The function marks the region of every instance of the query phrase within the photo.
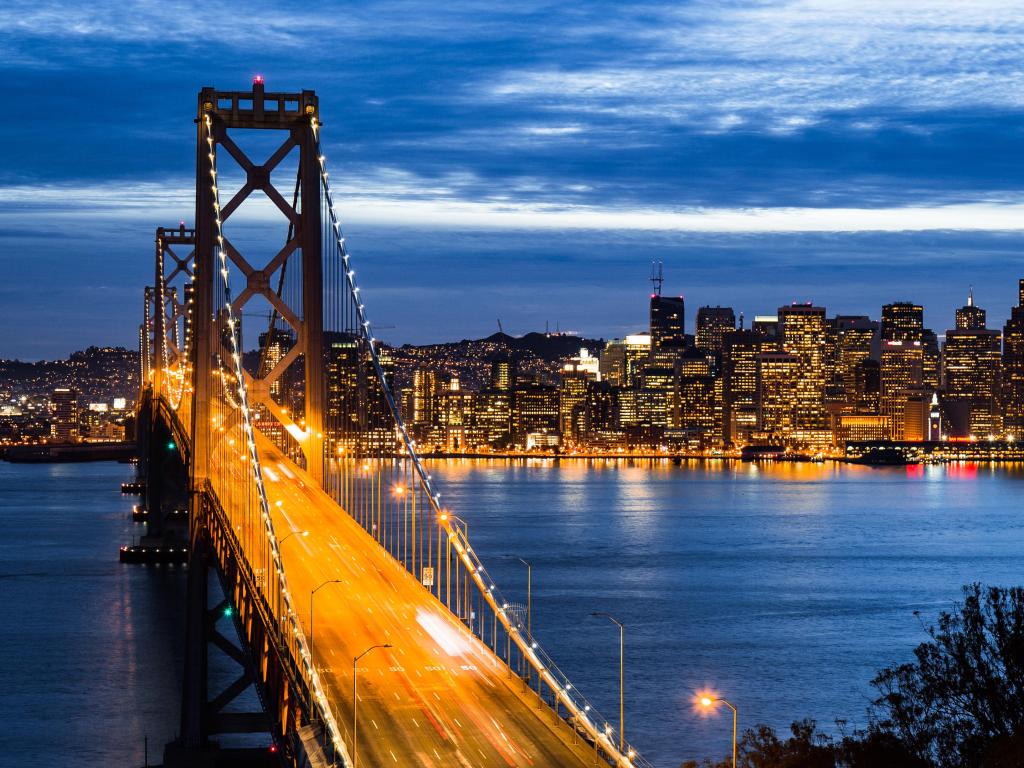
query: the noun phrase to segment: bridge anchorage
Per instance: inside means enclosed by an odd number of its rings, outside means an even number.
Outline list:
[[[180,738],[165,751],[165,765],[237,765],[227,747],[242,733],[264,733],[258,759],[291,766],[648,766],[561,672],[532,635],[523,609],[504,598],[416,452],[392,395],[393,365],[387,350],[375,339],[339,219],[322,145],[319,104],[315,92],[269,93],[259,77],[250,91],[201,90],[198,97],[195,226],[157,229],[155,283],[148,291],[140,337],[144,381],[137,419],[152,546],[188,546],[186,657]],[[237,666],[237,676],[211,698],[211,646]],[[256,752],[239,758],[256,765]]]

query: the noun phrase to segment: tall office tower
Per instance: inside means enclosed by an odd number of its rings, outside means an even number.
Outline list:
[[[492,389],[487,389],[477,393],[473,406],[473,423],[481,431],[482,443],[496,449],[508,449],[511,439],[512,395],[511,391]]]
[[[903,440],[905,436],[905,420],[906,404],[911,392],[922,388],[923,380],[923,348],[920,340],[912,341],[911,340],[883,340],[881,346],[879,374],[880,382],[880,406],[881,414],[889,418],[891,440]]]
[[[438,376],[435,371],[418,368],[413,373],[412,399],[411,408],[408,417],[409,424],[414,427],[427,426],[436,424],[436,409],[437,399],[440,389]]]
[[[674,409],[673,394],[676,372],[676,367],[653,364],[643,365],[637,382],[636,396],[637,422],[642,424],[660,428],[670,427]]]
[[[968,297],[967,304],[955,311],[955,326],[957,330],[980,330],[986,328],[986,311],[980,307],[974,305],[973,296],[973,291],[970,291]]]
[[[857,363],[854,369],[854,388],[853,393],[854,413],[865,415],[880,414],[880,362],[871,358],[866,358]]]
[[[939,390],[941,381],[941,358],[937,335],[932,330],[925,328],[922,332],[922,376],[924,388],[933,391]]]
[[[579,443],[584,427],[584,420],[585,404],[590,377],[583,371],[562,371],[560,375],[559,400],[559,418],[563,444],[567,442]]]
[[[515,446],[526,449],[537,447],[553,447],[558,445],[560,411],[559,406],[559,391],[558,387],[533,381],[517,384],[512,409],[512,436]]]
[[[925,389],[908,390],[903,416],[904,440],[916,442],[927,440],[929,435],[929,420],[931,409],[931,403],[934,393]]]
[[[944,403],[947,415],[946,432],[953,436],[974,436],[981,439],[1002,434],[1001,410],[999,405],[1002,347],[999,331],[970,327],[947,331],[943,351],[943,369]],[[975,326],[979,317],[984,318],[984,313],[981,309],[981,315],[972,312],[966,317]],[[971,304],[966,309],[977,309]]]
[[[625,370],[622,385],[632,387],[637,386],[642,368],[652,359],[652,337],[648,334],[632,334],[626,336],[624,343]],[[664,352],[669,348],[663,348]],[[680,353],[683,348],[679,348]]]
[[[258,339],[261,356],[258,376],[262,377],[273,371],[279,362],[285,357],[295,344],[295,337],[291,330],[286,328],[275,328],[272,334],[268,330],[258,335]],[[289,376],[292,372],[290,367],[288,371],[270,385],[270,393],[279,404],[295,409],[296,404],[289,402],[281,402],[281,395],[292,389],[289,385],[294,376]]]
[[[669,426],[678,431],[677,436],[684,444],[692,449],[702,450],[721,444],[721,419],[720,392],[707,355],[702,349],[690,348],[678,360],[669,385],[675,389],[672,396],[673,408]]]
[[[508,392],[514,389],[516,377],[516,363],[514,359],[510,357],[500,357],[491,361],[490,368],[490,388],[495,390]]]
[[[775,444],[788,443],[792,441],[797,421],[796,415],[798,398],[798,391],[802,362],[797,355],[784,352],[763,352],[758,355],[758,429],[755,438]]]
[[[724,335],[736,329],[736,319],[734,311],[731,307],[717,307],[703,306],[698,309],[696,321],[695,343],[698,348],[710,352],[721,353]]]
[[[751,330],[736,330],[723,336],[722,364],[723,394],[723,438],[726,444],[747,444],[751,435],[757,428],[757,408],[758,396],[757,357],[766,345],[771,345],[763,335]]]
[[[618,399],[619,389],[610,385],[607,381],[589,381],[585,409],[585,440],[589,446],[619,447],[621,443],[621,434],[618,430]]]
[[[614,339],[607,343],[599,356],[599,370],[601,380],[607,381],[613,386],[623,386],[626,378],[626,346],[624,340]]]
[[[324,332],[326,398],[325,433],[330,455],[357,452],[363,455],[389,456],[393,454],[396,446],[396,437],[389,405],[365,343],[360,337],[342,332]],[[394,361],[388,349],[381,348],[378,353],[386,384],[393,392],[394,384]]]
[[[830,422],[825,406],[826,373],[824,363],[826,336],[825,309],[807,303],[787,306],[779,308],[781,344],[784,351],[796,356],[800,362],[800,374],[797,386],[793,429],[796,442],[812,446],[824,446],[831,443]]]
[[[923,329],[923,306],[908,302],[898,302],[882,306],[881,329],[881,341],[920,341]]]
[[[871,357],[873,346],[878,330],[878,323],[871,320],[866,316],[837,316],[834,322],[836,337],[835,368],[836,377],[841,382],[846,406],[851,412],[864,413],[858,408],[857,369],[860,364]]]
[[[446,387],[442,387],[437,396],[436,415],[438,425],[443,435],[444,446],[447,451],[455,452],[478,446],[483,440],[474,440],[473,419],[476,392],[462,389],[458,377],[453,377]]]
[[[69,442],[76,441],[79,436],[77,392],[69,388],[57,388],[52,391],[50,408],[51,416],[51,438],[58,442]]]
[[[1011,309],[1011,316],[1006,322],[1003,332],[1003,351],[1002,370],[1004,431],[1018,440],[1024,438],[1024,280],[1019,280],[1019,305]]]
[[[686,345],[685,324],[685,303],[683,297],[666,297],[656,293],[651,295],[650,302],[650,338],[651,352],[657,354],[662,352],[673,353],[682,352]]]

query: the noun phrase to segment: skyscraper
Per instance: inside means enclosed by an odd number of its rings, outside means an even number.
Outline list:
[[[650,326],[651,350],[655,355],[661,352],[677,353],[682,351],[686,346],[685,323],[685,303],[683,297],[670,297],[652,294],[650,300]]]
[[[1002,379],[1004,431],[1018,440],[1024,437],[1024,278],[1019,283],[1019,305],[1011,309],[1011,316],[1004,325],[1003,336]]]
[[[842,385],[846,407],[850,412],[865,413],[863,406],[859,399],[857,387],[857,371],[862,362],[870,358],[878,329],[878,323],[870,320],[867,316],[836,316],[835,321],[836,337],[836,376]]]
[[[920,340],[911,341],[907,339],[882,340],[879,374],[880,382],[880,405],[881,413],[889,418],[891,440],[903,440],[905,436],[905,421],[906,405],[912,392],[921,390],[923,382],[923,348]]]
[[[746,444],[757,428],[757,413],[758,391],[757,362],[759,353],[771,343],[763,335],[751,330],[737,330],[724,335],[722,355],[723,393],[723,439],[728,443]]]
[[[796,441],[802,444],[824,446],[831,442],[829,419],[825,409],[826,372],[824,362],[826,331],[825,309],[807,303],[780,307],[779,312],[781,344],[784,351],[797,357],[799,361],[799,377],[796,388],[793,430]]]
[[[1003,430],[999,402],[1000,376],[1002,351],[999,331],[978,327],[979,322],[984,323],[986,313],[969,301],[968,305],[957,311],[957,329],[947,331],[943,351],[943,371],[944,402],[948,416],[946,427],[949,434],[955,436],[974,436],[980,439],[1001,434]]]
[[[884,305],[882,309],[881,330],[881,341],[920,341],[923,329],[923,306],[909,302],[898,302]]]
[[[781,352],[763,352],[758,355],[758,426],[757,439],[766,441],[773,444],[784,444],[791,441],[796,425],[796,406],[801,365],[801,360],[797,355]]]
[[[719,307],[703,306],[698,309],[696,321],[695,343],[698,348],[710,352],[721,353],[725,334],[736,329],[736,319],[734,311],[731,307]]]
[[[974,305],[973,296],[973,291],[970,291],[968,297],[967,304],[955,311],[955,326],[957,330],[978,330],[986,328],[986,313],[984,309]]]
[[[58,388],[53,390],[51,397],[51,438],[58,442],[68,442],[77,441],[79,434],[77,392],[69,388]]]

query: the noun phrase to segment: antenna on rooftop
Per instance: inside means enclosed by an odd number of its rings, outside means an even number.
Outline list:
[[[663,262],[659,261],[652,261],[650,282],[652,283],[653,291],[653,295],[657,296],[661,296],[664,278],[663,277]]]

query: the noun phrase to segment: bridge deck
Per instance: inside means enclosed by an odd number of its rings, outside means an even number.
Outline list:
[[[330,578],[343,580],[317,592],[314,612],[314,650],[347,744],[351,742],[352,659],[374,644],[391,643],[393,648],[376,650],[359,661],[359,766],[417,765],[438,768],[500,766],[593,766],[599,764],[592,748],[576,736],[515,674],[387,553],[313,481],[261,437],[259,448],[276,530],[280,539],[292,531],[309,531],[308,536],[294,535],[281,545],[285,569],[307,637],[309,632],[308,597],[312,589]],[[235,463],[228,471],[239,476],[249,470],[247,464]]]

